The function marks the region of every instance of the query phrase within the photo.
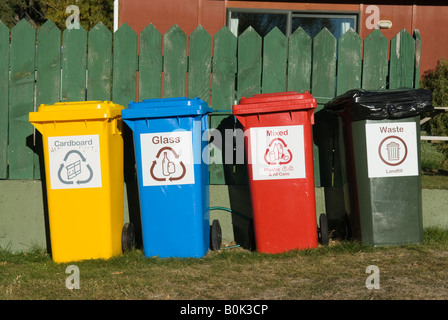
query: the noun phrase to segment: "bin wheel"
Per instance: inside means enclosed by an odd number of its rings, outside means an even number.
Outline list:
[[[210,244],[211,250],[215,251],[220,249],[221,248],[222,238],[222,234],[220,225],[219,220],[213,220],[211,227],[210,234]]]
[[[135,236],[134,227],[133,223],[127,223],[123,226],[122,235],[122,248],[123,252],[131,250],[135,245]]]
[[[318,232],[321,244],[324,245],[328,245],[329,243],[329,237],[328,224],[328,220],[326,214],[321,214],[319,217],[319,227],[320,225]]]

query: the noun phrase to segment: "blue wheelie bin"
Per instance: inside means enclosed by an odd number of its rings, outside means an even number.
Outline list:
[[[203,138],[204,132],[208,130],[208,114],[213,110],[199,98],[181,98],[150,99],[139,102],[131,102],[127,109],[122,110],[122,119],[131,129],[133,133],[142,227],[143,252],[146,257],[203,257],[210,249],[210,223],[208,151],[203,152],[208,146],[208,138]]]

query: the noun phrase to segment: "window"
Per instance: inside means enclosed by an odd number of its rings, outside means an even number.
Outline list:
[[[351,28],[356,31],[357,31],[356,25],[357,15],[337,14],[293,14],[291,24],[292,22],[292,30],[296,30],[297,28],[301,27],[313,38],[325,27],[337,38],[341,37],[343,34]]]
[[[250,26],[256,30],[259,35],[263,37],[271,31],[275,27],[276,27],[285,34],[287,34],[288,16],[286,13],[268,13],[258,12],[236,11],[229,11],[230,20],[229,28],[237,37],[243,32]]]
[[[238,36],[250,26],[254,28],[259,35],[263,37],[276,27],[287,36],[293,33],[297,28],[301,27],[307,32],[310,37],[314,38],[321,29],[325,27],[337,38],[338,38],[351,28],[358,32],[358,13],[348,12],[300,12],[277,10],[238,9],[237,9],[228,9],[228,26],[233,33]]]

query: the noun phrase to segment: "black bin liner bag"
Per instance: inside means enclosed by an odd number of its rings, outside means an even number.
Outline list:
[[[362,120],[371,120],[398,119],[416,116],[433,110],[432,101],[432,92],[427,89],[407,89],[377,90],[377,91],[358,89],[354,89],[336,97],[325,104],[324,109],[329,112],[349,119],[353,121]]]

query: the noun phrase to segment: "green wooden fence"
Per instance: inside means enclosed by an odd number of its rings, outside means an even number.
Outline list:
[[[40,179],[39,152],[33,127],[28,121],[28,114],[42,104],[51,104],[62,101],[108,100],[127,106],[129,102],[153,98],[182,96],[199,97],[210,104],[215,111],[210,118],[211,127],[223,132],[238,126],[231,114],[231,107],[239,98],[261,93],[288,91],[309,91],[317,98],[316,123],[314,130],[316,186],[331,186],[338,182],[339,168],[333,151],[335,144],[335,119],[322,112],[323,104],[336,95],[353,88],[377,89],[381,88],[418,87],[421,41],[418,31],[412,36],[404,29],[389,42],[379,30],[374,30],[364,41],[351,29],[338,40],[325,28],[313,40],[300,27],[288,38],[276,28],[262,39],[251,27],[237,38],[225,26],[213,37],[200,25],[188,37],[176,24],[163,36],[151,23],[138,35],[125,23],[113,35],[101,22],[88,32],[82,29],[67,29],[62,32],[49,20],[36,31],[23,19],[11,31],[0,21],[0,179]],[[210,165],[210,183],[215,184],[247,184],[245,164],[215,164]],[[233,137],[223,136],[223,144],[233,145]],[[223,156],[221,148],[212,149],[215,158]]]

